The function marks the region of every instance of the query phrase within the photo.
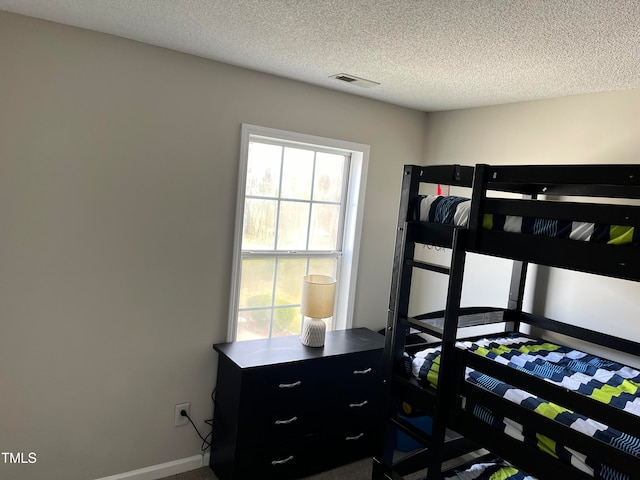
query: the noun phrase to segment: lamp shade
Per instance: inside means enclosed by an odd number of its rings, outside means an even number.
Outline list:
[[[301,313],[307,317],[316,318],[327,318],[333,316],[336,284],[336,279],[332,277],[324,275],[317,275],[306,275],[303,279],[301,306]]]

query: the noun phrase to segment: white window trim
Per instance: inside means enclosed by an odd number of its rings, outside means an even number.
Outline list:
[[[246,124],[242,124],[241,142],[234,239],[231,287],[227,341],[236,341],[241,267],[241,247],[244,210],[244,199],[248,161],[248,144],[251,137],[260,137],[281,139],[289,142],[317,146],[321,149],[335,149],[351,154],[348,184],[348,193],[345,205],[345,214],[343,238],[343,252],[339,277],[337,281],[336,304],[334,316],[333,328],[337,330],[352,328],[353,322],[353,313],[356,287],[357,271],[364,205],[370,146],[362,144]]]

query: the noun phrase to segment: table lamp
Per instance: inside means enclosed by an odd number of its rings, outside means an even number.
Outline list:
[[[310,347],[322,347],[324,343],[326,328],[326,323],[321,319],[333,316],[336,284],[336,279],[332,277],[324,275],[306,275],[303,279],[301,307],[301,313],[306,317],[303,324],[302,333],[300,339],[303,344]]]

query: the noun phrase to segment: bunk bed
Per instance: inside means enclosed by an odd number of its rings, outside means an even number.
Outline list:
[[[374,460],[373,479],[401,479],[406,474],[428,466],[428,479],[451,478],[442,472],[443,461],[482,447],[539,479],[636,478],[640,464],[640,371],[543,338],[550,332],[596,345],[638,356],[640,344],[522,311],[527,265],[533,263],[640,282],[640,253],[639,242],[640,207],[632,203],[640,197],[640,165],[507,166],[439,167],[405,166],[398,224],[385,347],[385,383],[388,402],[388,418],[384,445]],[[514,260],[507,308],[460,307],[466,252]],[[449,275],[446,309],[409,318],[408,311],[412,274],[417,267]],[[451,263],[448,268],[414,260],[415,244],[428,244],[451,248]],[[470,198],[443,198],[420,194],[420,184],[433,183],[472,187]],[[432,417],[431,433],[423,432],[398,414],[402,403],[418,408]],[[416,439],[423,447],[399,461],[393,459],[397,430]],[[416,330],[441,339],[437,344],[407,345],[406,337]],[[495,334],[464,338],[466,326],[494,325]],[[530,478],[514,468],[514,478]],[[501,191],[521,196],[505,198]]]

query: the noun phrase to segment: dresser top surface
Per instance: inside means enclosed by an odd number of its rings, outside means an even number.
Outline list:
[[[308,347],[301,344],[299,336],[290,336],[216,344],[212,347],[221,354],[226,356],[241,368],[249,368],[282,363],[286,363],[373,350],[381,350],[384,346],[384,336],[365,328],[330,331],[326,333],[324,347]]]

